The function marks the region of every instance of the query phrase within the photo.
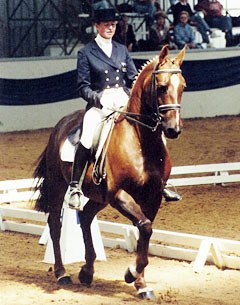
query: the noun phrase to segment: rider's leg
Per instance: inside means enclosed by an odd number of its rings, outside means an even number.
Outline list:
[[[70,192],[69,207],[77,209],[81,209],[80,198],[82,193],[81,189],[84,178],[83,176],[85,175],[84,170],[90,157],[90,150],[93,145],[94,138],[97,134],[100,136],[103,124],[104,119],[112,112],[110,109],[115,107],[118,108],[126,105],[128,100],[128,96],[122,88],[118,88],[117,90],[111,90],[111,89],[104,91],[102,98],[103,109],[99,109],[94,107],[91,108],[85,113],[83,123],[83,128],[80,142],[77,148],[74,161],[71,180],[70,185]]]
[[[70,185],[70,190],[69,207],[76,209],[80,209],[80,197],[82,194],[81,188],[83,179],[82,175],[83,175],[90,157],[90,149],[85,148],[82,144],[81,142],[80,142],[77,147],[75,154]],[[81,183],[80,181],[81,178]]]
[[[85,168],[90,158],[90,154],[91,148],[93,144],[94,134],[101,124],[104,115],[100,109],[93,107],[86,112],[84,117],[82,134],[80,142],[77,147],[73,164],[71,179],[70,186],[70,190],[69,207],[76,209],[82,209],[80,202],[80,197],[82,194],[82,183],[84,179],[85,173]]]

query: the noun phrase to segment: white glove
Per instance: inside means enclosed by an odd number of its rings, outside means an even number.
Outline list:
[[[124,88],[112,88],[108,89],[105,89],[103,92],[100,102],[103,107],[103,108],[112,109],[121,108],[119,107],[124,106],[127,104],[128,100],[128,96],[124,90],[122,89]]]
[[[100,102],[104,109],[105,108],[114,108],[114,98],[113,93],[111,89],[108,89],[104,90],[100,100]]]

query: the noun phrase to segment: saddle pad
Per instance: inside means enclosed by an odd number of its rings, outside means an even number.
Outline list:
[[[69,162],[73,162],[74,160],[75,150],[75,146],[70,142],[68,138],[66,138],[66,139],[60,150],[60,157],[62,161]]]
[[[71,138],[68,136],[62,146],[60,150],[60,157],[62,161],[69,162],[73,162],[75,153],[76,145],[78,143],[79,135],[79,131],[77,128],[74,133],[71,134]],[[94,144],[94,146],[97,146],[97,150],[96,153],[95,158],[97,161],[99,157],[103,148],[105,142],[110,132],[112,126],[114,117],[110,117],[110,119],[106,120],[104,123],[103,128],[101,134],[101,138],[96,140],[98,144]]]

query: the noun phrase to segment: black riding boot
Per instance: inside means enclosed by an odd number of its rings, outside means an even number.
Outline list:
[[[73,165],[72,174],[70,185],[70,190],[69,207],[75,209],[81,209],[80,204],[80,195],[82,195],[82,189],[81,191],[82,183],[84,177],[82,177],[84,171],[90,156],[90,149],[85,148],[81,143],[79,143],[76,151]],[[81,183],[80,181],[81,178]]]

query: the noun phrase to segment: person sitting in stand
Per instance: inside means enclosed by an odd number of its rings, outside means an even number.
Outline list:
[[[160,50],[164,44],[168,44],[170,40],[169,31],[170,28],[168,23],[166,23],[166,16],[164,12],[160,11],[155,14],[155,22],[151,28],[150,27],[149,36],[149,41],[152,47],[152,50]]]
[[[134,31],[132,25],[128,23],[129,18],[128,17],[127,15],[123,14],[120,18],[116,27],[116,31],[113,37],[114,40],[125,45],[127,48],[129,52],[137,51],[137,43]]]
[[[111,39],[115,33],[118,18],[114,9],[102,9],[94,11],[93,19],[97,32],[97,37],[83,48],[79,50],[77,60],[77,82],[79,94],[87,103],[86,111],[83,120],[82,132],[79,144],[76,149],[72,171],[69,192],[69,207],[78,210],[82,209],[80,198],[82,194],[82,183],[85,173],[85,169],[90,158],[94,135],[101,130],[104,118],[110,114],[113,108],[119,108],[127,104],[129,91],[137,73],[136,67],[125,46]],[[181,197],[168,189],[167,200],[179,200]]]
[[[140,14],[146,14],[146,23],[148,27],[151,27],[154,22],[154,16],[156,12],[157,9],[155,5],[155,1],[153,0],[134,0],[134,11]]]
[[[92,2],[92,6],[93,10],[106,9],[111,8],[111,7],[110,3],[106,0],[93,0]]]
[[[221,3],[219,1],[215,0],[201,0],[200,2],[199,0],[197,5],[195,5],[195,9],[201,11],[205,14],[205,19],[208,24],[211,28],[217,28],[221,30],[226,33],[225,38],[226,36],[227,45],[232,43],[231,42],[232,38],[233,40],[232,27],[232,21],[231,17],[227,15],[223,15],[223,7]]]
[[[196,26],[197,29],[200,33],[202,37],[202,42],[205,43],[209,43],[209,36],[211,32],[209,25],[207,23],[204,18],[204,14],[201,12],[194,12],[191,7],[187,0],[180,0],[172,7],[173,17],[174,18],[173,22],[175,26],[180,20],[180,14],[183,10],[184,11],[188,12],[189,16],[189,24],[193,26]]]
[[[178,49],[181,49],[185,46],[190,49],[198,48],[198,46],[195,42],[195,36],[192,27],[188,24],[189,16],[188,12],[182,11],[180,14],[180,20],[174,28],[174,39],[176,46],[177,44]]]

